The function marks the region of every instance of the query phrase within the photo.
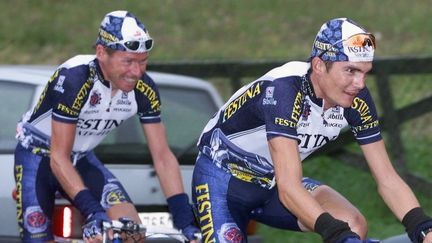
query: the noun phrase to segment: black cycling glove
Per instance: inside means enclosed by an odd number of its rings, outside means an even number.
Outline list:
[[[176,228],[181,230],[183,234],[188,240],[192,240],[196,239],[195,234],[200,232],[198,228],[195,225],[195,220],[192,208],[189,202],[188,196],[184,192],[176,195],[172,196],[167,199],[169,209],[173,217],[174,224]]]
[[[403,217],[402,222],[402,223],[405,227],[409,237],[413,243],[422,243],[425,236],[428,233],[432,230],[432,218],[426,215],[423,211],[421,207],[417,207],[412,209]]]
[[[346,222],[339,220],[335,218],[326,212],[320,215],[317,219],[315,223],[314,228],[315,232],[319,233],[325,243],[333,243],[354,242],[362,242],[359,237],[356,233],[352,232],[349,226]]]

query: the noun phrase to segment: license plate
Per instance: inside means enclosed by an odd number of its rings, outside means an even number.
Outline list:
[[[143,225],[150,226],[154,226],[170,228],[174,228],[171,214],[170,214],[166,212],[149,212],[151,213],[145,212],[147,213],[139,213],[139,216]]]

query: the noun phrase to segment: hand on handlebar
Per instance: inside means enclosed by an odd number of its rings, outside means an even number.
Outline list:
[[[199,233],[200,231],[195,225],[195,220],[192,208],[188,201],[188,197],[186,193],[181,193],[167,198],[168,207],[173,216],[174,225],[177,229],[181,230],[182,234],[186,237],[188,241],[192,241],[197,239],[196,233]]]
[[[103,222],[111,222],[110,218],[107,216],[105,212],[95,212],[97,213],[90,214],[82,227],[83,229],[83,238],[85,242],[93,242],[102,241],[103,226]]]
[[[111,222],[110,218],[107,215],[97,199],[95,198],[90,190],[86,188],[78,192],[75,196],[73,200],[73,204],[78,208],[83,216],[87,218],[82,228],[83,230],[83,238],[85,242],[97,242],[102,240],[102,224],[104,221]]]
[[[192,225],[189,225],[185,227],[181,230],[182,233],[187,239],[189,241],[197,240],[197,236],[196,235],[201,232],[200,231],[196,226]]]

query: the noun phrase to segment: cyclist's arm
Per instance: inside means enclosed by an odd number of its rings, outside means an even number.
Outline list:
[[[390,209],[400,221],[408,211],[415,207],[419,207],[419,203],[414,194],[407,184],[402,180],[393,167],[386,150],[383,140],[381,140],[370,144],[360,145],[372,174],[377,184],[378,191],[381,196]]]
[[[158,175],[161,186],[164,193],[167,198],[174,195],[184,192],[183,183],[181,177],[179,164],[176,158],[170,149],[167,141],[165,128],[162,122],[157,123],[142,124],[144,132],[148,142],[149,149],[151,153],[155,169]]]
[[[51,152],[51,160],[50,165],[53,172],[59,182],[63,188],[70,198],[74,198],[76,194],[85,188],[85,187],[78,173],[75,169],[72,163],[71,158],[71,153],[74,141],[75,135],[76,125],[72,124],[64,123],[52,120]]]
[[[269,148],[274,164],[276,180],[280,199],[284,206],[286,207],[297,216],[302,223],[311,230],[314,230],[314,225],[317,219],[324,211],[324,210],[319,204],[303,186],[302,183],[302,166],[298,148],[298,143],[296,140],[283,137],[276,137],[269,140]]]
[[[167,199],[168,207],[173,217],[173,221],[176,228],[181,230],[183,235],[190,240],[191,243],[197,243],[195,234],[200,230],[194,226],[194,218],[187,194],[184,193],[183,184],[180,172],[180,167],[178,162],[168,145],[165,128],[162,122],[158,123],[143,124],[144,131],[152,157],[154,166],[160,182],[163,191]]]

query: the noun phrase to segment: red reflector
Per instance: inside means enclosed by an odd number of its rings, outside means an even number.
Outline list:
[[[71,237],[72,231],[72,211],[71,207],[67,206],[56,206],[54,210],[53,221],[53,231],[54,235],[61,237],[67,238]]]
[[[17,192],[16,188],[13,188],[12,193],[12,197],[16,202],[17,200]]]

